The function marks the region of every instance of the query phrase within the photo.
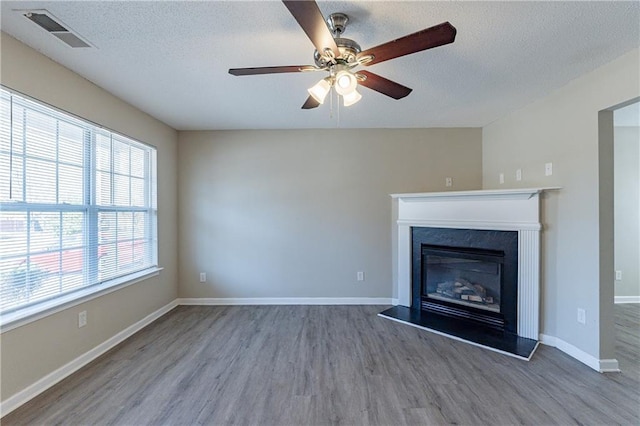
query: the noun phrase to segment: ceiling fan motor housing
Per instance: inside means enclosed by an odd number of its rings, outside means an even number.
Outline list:
[[[334,62],[346,64],[352,63],[356,61],[356,55],[361,52],[361,48],[358,43],[350,39],[340,37],[344,32],[349,21],[349,17],[343,13],[332,13],[326,20],[328,27],[332,33],[340,54],[337,58],[333,58],[323,52],[322,54],[315,50],[314,53],[314,60],[317,66],[323,68],[329,66],[333,59],[334,59]]]
[[[341,62],[347,64],[355,62],[357,54],[361,52],[361,48],[359,44],[351,39],[343,38],[336,38],[334,39],[339,50],[340,56],[336,58],[337,62]],[[324,55],[319,54],[319,53],[316,49],[314,52],[314,59],[317,66],[323,68],[329,64],[331,58],[328,58]]]

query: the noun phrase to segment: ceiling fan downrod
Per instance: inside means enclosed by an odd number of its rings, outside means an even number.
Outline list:
[[[326,20],[328,26],[332,33],[335,38],[339,38],[344,32],[348,23],[349,19],[347,15],[343,13],[332,13]]]

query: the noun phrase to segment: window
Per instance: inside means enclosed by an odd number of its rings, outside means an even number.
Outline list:
[[[0,88],[0,313],[5,314],[59,300],[67,300],[89,288],[119,283],[143,271],[157,268],[156,149]]]

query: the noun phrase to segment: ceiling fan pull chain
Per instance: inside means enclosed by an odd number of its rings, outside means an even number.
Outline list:
[[[334,91],[332,86],[330,89],[329,98],[330,96],[330,117],[332,120],[333,116],[333,99]]]
[[[336,93],[336,100],[337,118],[337,128],[340,128],[340,102],[337,91]]]

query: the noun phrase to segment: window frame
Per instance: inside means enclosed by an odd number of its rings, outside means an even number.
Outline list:
[[[83,216],[82,269],[81,286],[72,290],[55,293],[43,300],[31,302],[0,312],[0,333],[2,333],[128,286],[157,275],[163,268],[159,267],[158,250],[157,159],[157,147],[133,138],[14,90],[0,84],[0,92],[7,92],[11,100],[15,96],[46,110],[53,110],[49,116],[61,122],[66,122],[81,128],[83,143],[82,183],[84,187],[81,204],[71,204],[61,203],[57,195],[54,203],[27,202],[25,188],[26,160],[28,156],[25,141],[22,152],[22,201],[0,203],[0,210],[10,212],[24,212],[27,216],[27,228],[24,232],[29,245],[31,212],[54,213],[82,212]],[[116,140],[129,146],[129,156],[134,146],[143,149],[145,171],[143,178],[145,196],[144,206],[132,206],[131,181],[133,177],[130,158],[128,175],[129,183],[129,205],[98,205],[96,201],[97,184],[96,175],[98,165],[96,160],[97,144],[96,139],[99,134],[110,137],[111,153]],[[129,212],[133,215],[138,212],[144,212],[145,224],[143,242],[145,250],[142,268],[130,270],[118,275],[118,257],[115,261],[115,274],[101,281],[98,279],[100,259],[97,253],[100,243],[100,229],[99,216],[103,212]],[[56,154],[56,189],[60,183],[57,172],[60,162]],[[10,107],[10,137],[13,138],[12,123],[13,103]],[[61,261],[64,249],[60,233],[60,245],[58,251]],[[24,256],[28,259],[33,254],[27,244],[27,250]],[[116,170],[112,166],[109,172],[112,181]],[[116,249],[121,242],[117,237],[113,243]],[[115,193],[112,186],[111,195],[112,201]],[[132,252],[135,239],[132,234]],[[27,128],[23,126],[22,131],[26,134]],[[111,158],[111,164],[114,164],[115,158]],[[56,148],[59,143],[56,135]],[[36,108],[34,111],[43,113]],[[61,278],[63,273],[59,272]]]

